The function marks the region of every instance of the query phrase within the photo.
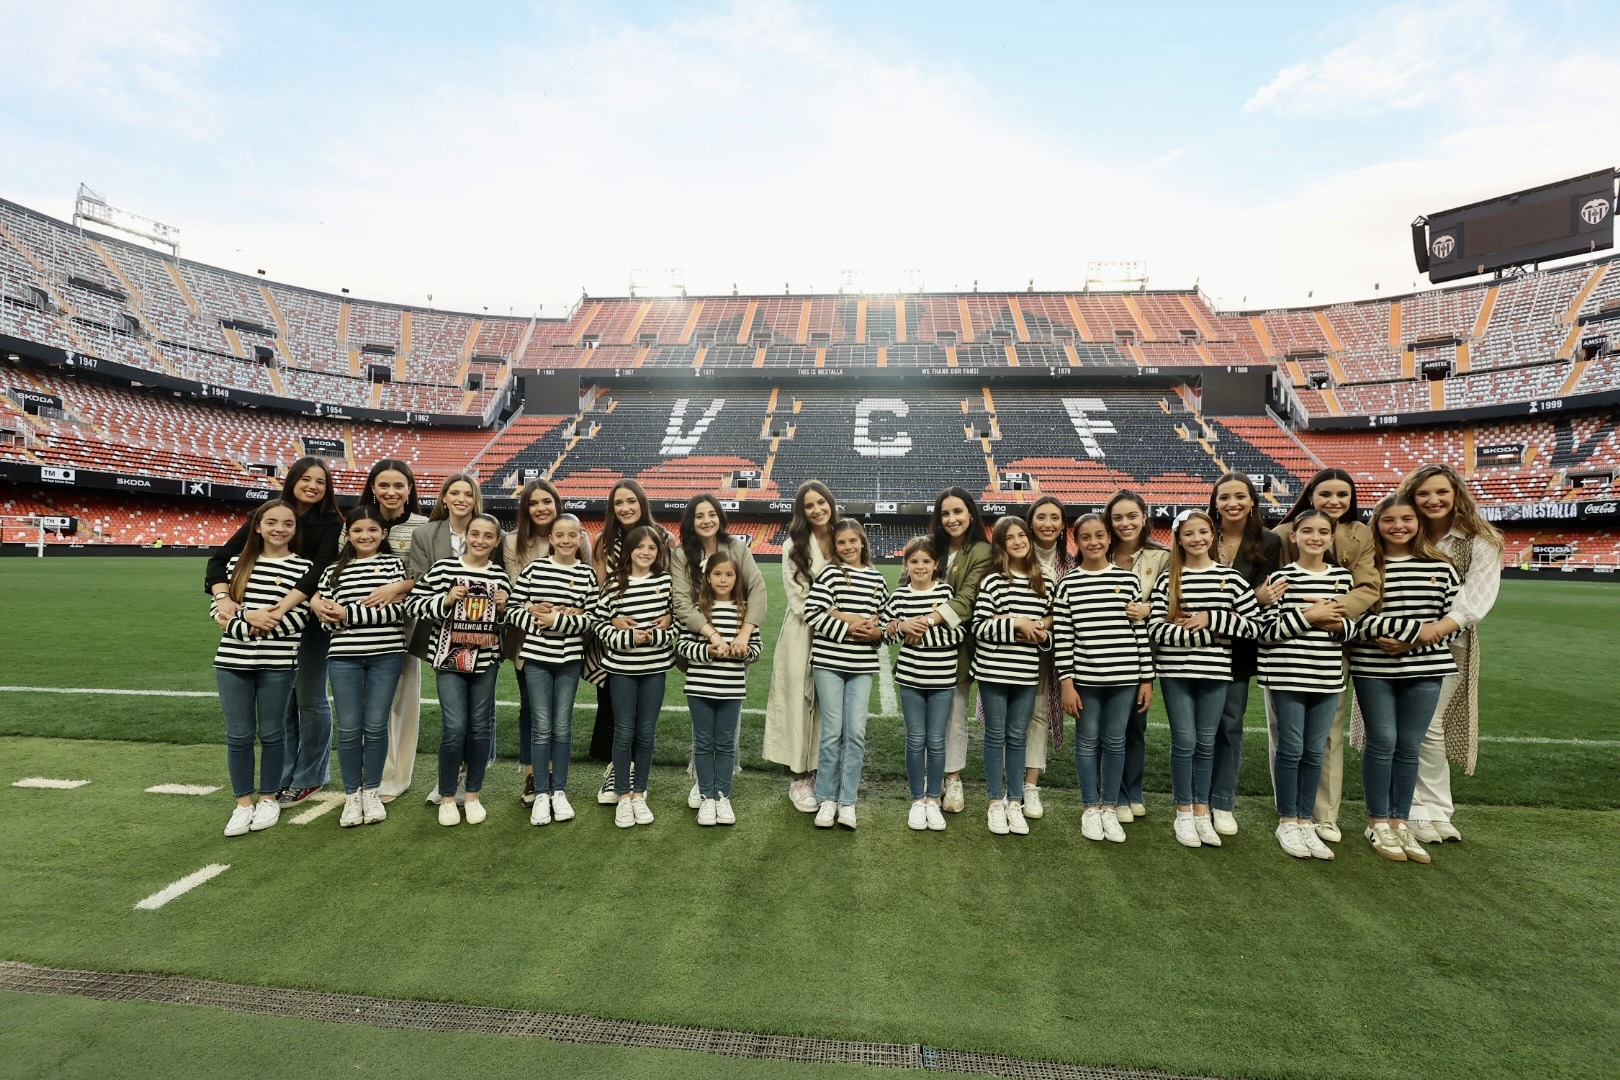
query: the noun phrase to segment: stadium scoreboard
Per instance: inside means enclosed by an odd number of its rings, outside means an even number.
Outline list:
[[[1563,257],[1590,254],[1613,246],[1615,169],[1605,170],[1420,217],[1412,225],[1413,248],[1418,270],[1435,283],[1482,274],[1501,269]]]

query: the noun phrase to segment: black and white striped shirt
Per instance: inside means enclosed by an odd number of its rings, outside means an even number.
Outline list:
[[[592,614],[595,634],[603,646],[602,666],[608,673],[632,676],[650,675],[671,668],[678,634],[672,629],[656,629],[651,625],[665,615],[672,616],[672,582],[667,574],[650,574],[642,577],[630,576],[622,594],[618,592],[616,582],[611,580],[599,594]],[[650,630],[651,640],[638,646],[634,640],[637,630],[616,628],[611,623],[618,617],[632,617],[642,630]]]
[[[762,640],[756,627],[749,637],[746,658],[714,658],[709,655],[709,641],[707,637],[689,631],[682,633],[677,648],[688,663],[685,681],[686,696],[714,700],[738,700],[746,697],[748,667],[760,658],[762,651]],[[734,639],[741,627],[743,619],[737,605],[730,601],[716,601],[708,616],[709,623],[728,643]]]
[[[1051,636],[1041,643],[1021,641],[1016,638],[1016,619],[1026,617],[1041,622],[1051,615],[1055,583],[1043,572],[1045,595],[1036,595],[1027,576],[1010,570],[1006,575],[988,571],[981,580],[973,611],[973,633],[976,641],[971,668],[972,676],[979,681],[1007,685],[1039,685],[1042,653],[1052,651]]]
[[[397,583],[408,577],[405,563],[393,554],[377,554],[350,562],[335,579],[336,564],[326,568],[320,579],[319,595],[345,607],[346,621],[333,628],[329,655],[335,657],[358,657],[382,655],[404,651],[405,643],[403,624],[406,617],[406,603],[402,601],[376,606],[366,606],[362,601],[376,589]]]
[[[1449,562],[1412,557],[1388,558],[1384,569],[1383,598],[1379,614],[1362,616],[1351,629],[1350,672],[1359,676],[1386,679],[1441,677],[1458,672],[1446,638],[1398,656],[1390,656],[1377,647],[1375,637],[1387,637],[1415,643],[1423,624],[1445,618],[1461,585],[1456,571]]]
[[[1287,593],[1262,614],[1257,677],[1267,689],[1309,693],[1336,693],[1344,689],[1346,681],[1344,635],[1308,625],[1302,614],[1317,599],[1345,598],[1355,586],[1352,572],[1344,566],[1329,563],[1321,572],[1309,571],[1293,562],[1273,575],[1288,582]]]
[[[520,655],[523,660],[555,665],[583,659],[586,636],[592,628],[592,612],[598,593],[595,575],[589,564],[578,559],[566,565],[555,562],[550,555],[528,561],[513,586],[507,609],[507,622],[525,631]],[[578,608],[582,614],[556,613],[553,625],[546,629],[528,610],[530,604],[550,604],[555,608]]]
[[[878,652],[882,640],[858,641],[849,637],[849,623],[830,614],[834,609],[842,615],[877,618],[887,598],[887,581],[876,567],[835,563],[824,568],[817,576],[804,603],[804,617],[812,633],[811,666],[850,674],[877,673],[879,669]]]
[[[1085,686],[1119,685],[1149,681],[1154,677],[1153,654],[1144,623],[1128,619],[1124,609],[1135,600],[1140,584],[1135,572],[1111,565],[1100,571],[1073,568],[1058,582],[1053,601],[1055,666],[1057,677]]]
[[[941,579],[926,590],[918,590],[905,580],[890,594],[879,615],[879,623],[885,626],[894,621],[928,616],[939,611],[941,621],[928,629],[920,641],[914,644],[906,641],[902,635],[886,636],[885,641],[902,643],[894,668],[895,682],[917,690],[955,688],[960,647],[966,635],[966,626],[959,624],[952,626],[944,620],[943,610],[956,593]]]
[[[503,568],[492,561],[481,567],[468,566],[460,556],[436,561],[416,584],[408,602],[409,612],[419,619],[434,623],[441,623],[450,614],[446,598],[451,589],[461,583],[486,582],[492,592],[509,592],[510,585]],[[500,645],[479,646],[474,672],[481,673],[500,663],[502,656]]]
[[[269,608],[280,602],[311,568],[311,561],[297,554],[279,558],[258,558],[250,572],[238,613],[228,621],[215,654],[214,666],[230,670],[264,670],[296,667],[300,636],[309,618],[308,604],[301,604],[286,612],[266,637],[254,637],[242,613],[247,610]],[[226,581],[234,575],[240,556],[233,556],[226,566]],[[210,605],[211,615],[218,615],[218,597]]]
[[[1230,681],[1232,677],[1232,637],[1258,637],[1259,605],[1252,588],[1239,572],[1216,562],[1204,568],[1182,570],[1180,608],[1183,615],[1207,611],[1211,621],[1208,629],[1190,633],[1168,619],[1170,571],[1159,578],[1151,594],[1148,633],[1154,648],[1155,669],[1160,677]]]

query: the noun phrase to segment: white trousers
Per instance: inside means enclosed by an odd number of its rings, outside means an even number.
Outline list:
[[[1449,762],[1446,755],[1442,719],[1451,698],[1460,686],[1461,676],[1455,674],[1444,677],[1436,709],[1420,748],[1418,774],[1410,816],[1413,819],[1450,822],[1454,812]]]
[[[379,786],[379,795],[387,797],[398,797],[411,787],[419,735],[422,661],[414,655],[406,654],[399,681],[390,710],[388,752]]]

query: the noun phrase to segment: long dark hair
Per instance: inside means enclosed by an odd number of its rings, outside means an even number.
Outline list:
[[[728,550],[732,537],[728,530],[729,522],[727,515],[717,499],[707,494],[700,494],[690,499],[683,510],[680,522],[680,544],[685,557],[694,594],[700,592],[704,583],[705,571],[703,567],[703,544],[695,529],[695,513],[699,505],[706,502],[714,508],[719,525],[716,535],[717,553]]]
[[[1034,550],[1034,538],[1026,521],[1018,515],[1008,514],[998,519],[992,531],[990,542],[992,553],[988,572],[1010,578],[1012,572],[1019,572],[1024,574],[1034,595],[1045,597],[1046,593],[1045,578]],[[1022,529],[1030,542],[1030,552],[1027,557],[1025,570],[1020,570],[1012,565],[1010,557],[1006,551],[1007,534],[1015,527]]]
[[[623,537],[622,554],[612,574],[616,595],[622,596],[628,587],[629,575],[631,561],[629,555],[644,539],[651,538],[658,549],[658,555],[651,570],[653,574],[667,573],[667,553],[662,529],[655,525],[641,525],[633,528]]]
[[[969,513],[969,525],[963,536],[963,551],[975,540],[985,538],[986,530],[977,499],[965,489],[958,486],[953,486],[945,489],[937,495],[928,524],[928,533],[939,552],[942,561],[947,558],[951,549],[951,538],[942,526],[942,504],[948,498],[957,498],[963,501]]]
[[[625,561],[621,556],[628,538],[627,534],[644,527],[655,529],[661,550],[667,542],[662,529],[657,527],[645,491],[637,481],[627,478],[617,481],[610,490],[605,520],[601,537],[601,557],[604,567],[612,571],[618,568],[606,566],[610,560],[617,560],[621,565]],[[640,513],[635,524],[627,528],[620,523],[613,509],[614,496],[621,489],[628,490],[636,497]]]
[[[259,532],[260,523],[268,511],[277,507],[285,507],[293,512],[295,528],[293,536],[289,542],[289,551],[298,552],[301,546],[302,534],[302,524],[296,503],[290,499],[276,498],[265,502],[255,509],[248,522],[248,533],[228,585],[230,598],[240,605],[245,598],[247,585],[252,572],[264,549],[263,540]]]
[[[295,513],[300,511],[294,489],[299,480],[312,468],[320,468],[326,480],[326,488],[322,499],[310,509],[317,510],[326,516],[337,516],[339,512],[335,491],[332,469],[325,459],[314,456],[306,456],[295,461],[288,471],[282,486],[282,499],[294,507]]]
[[[811,554],[809,545],[814,542],[813,529],[805,515],[804,506],[808,493],[814,492],[820,495],[828,502],[830,510],[829,530],[833,529],[837,511],[837,503],[830,490],[822,481],[812,479],[804,481],[799,487],[795,495],[788,531],[789,540],[792,546],[789,556],[795,578],[808,585],[810,581]]]
[[[1115,554],[1121,542],[1112,522],[1113,511],[1119,502],[1128,501],[1133,502],[1142,510],[1143,526],[1139,539],[1139,550],[1152,547],[1161,549],[1165,547],[1152,537],[1151,508],[1143,496],[1131,489],[1120,489],[1110,498],[1103,512],[1103,519],[1110,538],[1110,559]]]
[[[1258,492],[1251,478],[1247,474],[1235,471],[1226,473],[1219,477],[1211,487],[1207,510],[1212,522],[1219,523],[1223,521],[1217,505],[1217,492],[1224,484],[1236,482],[1245,485],[1251,500],[1251,507],[1247,518],[1244,523],[1240,551],[1245,561],[1252,566],[1260,564],[1264,558],[1262,538],[1264,532]],[[1215,524],[1215,542],[1220,541],[1222,524]]]
[[[483,514],[483,504],[479,481],[469,473],[459,472],[448,475],[441,485],[437,501],[429,516],[429,521],[449,520],[449,512],[445,498],[450,487],[457,482],[465,482],[471,486],[473,494],[473,518]]]
[[[546,536],[540,536],[529,514],[529,501],[535,490],[543,490],[552,495],[554,514],[551,524],[554,525],[561,512],[562,500],[556,488],[547,480],[538,477],[524,485],[517,497],[517,518],[515,532],[515,547],[519,560],[542,539],[549,540],[551,526],[547,526]]]
[[[361,503],[351,509],[344,519],[344,537],[355,523],[366,520],[375,521],[383,531],[383,538],[377,554],[392,554],[388,538],[389,525],[378,505]],[[357,557],[353,542],[343,545],[332,565],[331,591],[335,592],[339,585],[342,573]]]
[[[407,498],[403,508],[405,519],[419,512],[419,498],[416,478],[409,464],[400,459],[384,458],[375,463],[369,471],[357,505],[380,506],[373,487],[375,481],[380,474],[387,471],[395,471],[400,473],[407,479],[408,487]]]
[[[1033,520],[1036,513],[1044,504],[1056,507],[1060,518],[1060,528],[1054,545],[1056,552],[1057,564],[1060,573],[1070,565],[1070,560],[1067,542],[1066,513],[1064,505],[1060,499],[1051,495],[1043,495],[1030,505],[1026,514],[1026,523],[1029,527],[1032,546],[1036,545],[1033,530]]]
[[[1347,471],[1337,468],[1324,468],[1311,477],[1302,491],[1283,518],[1284,523],[1293,522],[1302,511],[1314,508],[1313,500],[1316,488],[1328,480],[1338,480],[1349,484],[1351,495],[1348,508],[1338,521],[1342,524],[1360,521],[1355,480]]]

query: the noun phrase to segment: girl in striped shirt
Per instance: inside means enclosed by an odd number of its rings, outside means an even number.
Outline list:
[[[494,700],[501,655],[499,634],[490,644],[478,644],[471,660],[471,669],[436,667],[436,681],[441,713],[441,737],[438,758],[438,821],[443,826],[457,826],[462,818],[454,797],[459,772],[465,767],[466,819],[469,824],[480,824],[488,815],[479,795],[490,758],[494,724]],[[419,619],[443,624],[475,583],[488,591],[498,616],[503,614],[510,586],[503,570],[492,558],[502,540],[499,523],[491,514],[477,513],[468,520],[463,555],[439,560],[418,580],[410,603]]]
[[[1021,518],[1010,515],[1000,518],[992,530],[990,566],[980,583],[973,611],[974,650],[971,673],[977,681],[985,718],[984,759],[989,806],[987,816],[988,830],[997,835],[1029,833],[1022,805],[1026,738],[1040,676],[1041,652],[1050,650],[1053,581],[1040,569],[1028,528]],[[1009,787],[1018,790],[1018,799],[1008,799]]]
[[[242,550],[226,565],[224,586],[211,602],[211,615],[223,632],[213,663],[225,726],[228,770],[236,805],[223,833],[228,837],[266,829],[278,823],[279,809],[276,794],[282,772],[286,719],[293,694],[300,637],[307,623],[308,607],[301,603],[288,609],[269,630],[256,630],[247,619],[249,614],[278,606],[311,568],[311,561],[290,551],[299,538],[299,516],[294,505],[278,500],[261,505],[250,518]],[[254,742],[256,734],[261,748],[258,800],[254,799]]]
[[[939,609],[953,598],[954,592],[939,576],[939,555],[930,537],[918,536],[909,541],[902,554],[906,579],[891,593],[879,616],[886,642],[902,642],[895,668],[905,726],[907,776],[912,802],[907,821],[910,829],[941,831],[947,826],[940,806],[945,760],[945,738],[955,689],[959,646],[965,635],[965,628],[936,618]]]
[[[1222,846],[1210,815],[1214,745],[1232,677],[1232,636],[1256,637],[1259,606],[1251,587],[1238,571],[1214,560],[1215,524],[1203,510],[1187,510],[1176,516],[1169,568],[1153,589],[1148,629],[1171,730],[1171,773],[1176,812],[1174,830],[1177,841],[1188,847]]]
[[[718,642],[699,630],[687,629],[677,647],[688,663],[684,685],[693,724],[693,761],[701,796],[696,818],[699,826],[732,825],[737,821],[730,799],[735,764],[738,723],[746,688],[748,666],[758,660],[762,651],[761,638],[746,616],[750,596],[737,561],[726,547],[718,547],[708,558],[695,607]],[[745,624],[748,628],[743,644],[738,646],[738,636]]]
[[[336,741],[345,798],[340,827],[351,827],[383,821],[387,815],[378,790],[387,756],[390,711],[403,667],[405,605],[399,602],[367,603],[375,594],[407,580],[405,563],[390,551],[386,521],[377,506],[359,505],[345,518],[346,545],[322,575],[317,596],[311,602],[312,611],[332,635],[328,672],[336,714]]]
[[[1326,744],[1346,681],[1343,641],[1346,623],[1342,605],[1356,584],[1350,569],[1329,561],[1335,542],[1335,520],[1322,510],[1306,509],[1294,517],[1290,536],[1298,558],[1272,576],[1266,586],[1284,595],[1283,601],[1268,610],[1258,655],[1258,673],[1275,717],[1276,731],[1272,771],[1279,823],[1274,834],[1284,852],[1298,858],[1333,859],[1334,853],[1318,835],[1312,823]]]
[[[594,571],[582,556],[585,540],[582,524],[573,514],[563,514],[548,522],[549,554],[528,560],[514,585],[507,613],[508,622],[523,631],[518,675],[530,706],[528,759],[536,770],[526,788],[532,797],[530,823],[538,827],[576,816],[566,795],[572,738],[572,722],[576,692],[580,680],[587,632],[598,591]]]
[[[1350,669],[1366,732],[1362,763],[1369,824],[1364,834],[1378,855],[1393,861],[1431,862],[1430,857],[1407,824],[1418,776],[1420,749],[1440,696],[1443,680],[1458,670],[1447,641],[1452,625],[1445,622],[1459,588],[1459,576],[1423,531],[1417,506],[1411,499],[1396,492],[1382,500],[1373,511],[1377,562],[1383,576],[1383,600],[1379,615],[1362,618],[1351,631]]]
[[[882,631],[877,619],[887,596],[887,580],[873,567],[867,537],[859,522],[847,517],[838,521],[833,530],[835,562],[820,571],[804,603],[804,617],[813,635],[811,647],[812,675],[821,712],[821,728],[815,790],[818,805],[815,826],[829,829],[835,822],[853,830],[857,825],[855,806],[864,760],[866,722],[873,676],[877,673]]]
[[[1138,593],[1137,575],[1112,563],[1109,556],[1112,537],[1102,515],[1088,512],[1076,521],[1073,532],[1081,562],[1057,583],[1054,600],[1055,669],[1060,682],[1063,710],[1076,718],[1075,762],[1085,805],[1081,826],[1086,839],[1123,842],[1126,838],[1115,810],[1124,768],[1127,728],[1133,711],[1144,712],[1152,703],[1153,656],[1142,621],[1131,619],[1126,610]]]
[[[613,710],[613,775],[616,799],[615,824],[622,829],[655,821],[645,796],[668,669],[672,666],[676,634],[673,630],[672,583],[668,575],[665,545],[654,525],[633,528],[623,539],[623,557],[600,592],[593,613],[594,630],[603,647],[602,661]]]

